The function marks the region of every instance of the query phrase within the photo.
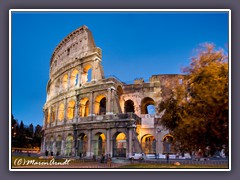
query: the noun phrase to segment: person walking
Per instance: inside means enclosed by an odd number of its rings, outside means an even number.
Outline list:
[[[166,154],[166,160],[168,164],[169,162],[169,153]]]

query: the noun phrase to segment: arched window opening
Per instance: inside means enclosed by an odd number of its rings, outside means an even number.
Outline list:
[[[80,158],[85,157],[86,155],[87,150],[88,138],[86,134],[82,133],[78,136],[77,143],[77,147],[78,151],[77,151]]]
[[[62,102],[59,106],[58,113],[58,120],[60,120],[60,121],[64,119],[64,105]]]
[[[134,113],[135,112],[134,107],[134,102],[131,100],[127,100],[124,105],[125,109],[125,113],[132,113],[130,112]]]
[[[67,112],[67,117],[69,120],[74,118],[75,108],[75,102],[76,101],[72,100],[70,102],[69,100]]]
[[[148,105],[147,108],[147,114],[156,114],[155,106],[153,105]]]
[[[98,95],[95,100],[94,107],[94,113],[98,115],[102,115],[106,114],[106,97],[103,95]]]
[[[89,64],[87,65],[83,68],[82,80],[82,84],[86,84],[84,83],[89,82],[92,80],[92,66]]]
[[[89,100],[88,100],[85,105],[85,110],[84,117],[87,117],[89,114]]]
[[[101,99],[100,104],[100,110],[99,114],[106,114],[106,98],[105,97]]]
[[[113,138],[113,157],[126,157],[126,147],[127,149],[126,135],[124,133],[120,132],[119,132],[115,134]]]
[[[94,155],[100,156],[101,154],[105,153],[105,146],[106,138],[104,134],[100,132],[96,134],[95,134],[94,138],[93,147]]]
[[[171,135],[167,135],[163,137],[163,153],[169,153],[173,152],[173,146],[172,145],[173,141],[173,137]]]
[[[79,71],[75,69],[74,69],[71,74],[70,81],[70,86],[73,87],[77,85],[78,83],[78,75]]]
[[[56,147],[56,156],[60,155],[61,153],[62,139],[63,138],[59,135],[57,136]]]
[[[71,54],[70,53],[70,48],[68,48],[67,51],[67,55]]]
[[[156,140],[154,136],[150,134],[146,134],[148,135],[144,135],[141,140],[141,144],[143,152],[146,154],[155,154],[156,152]]]
[[[51,119],[50,120],[51,116],[51,111],[49,107],[48,111],[47,120],[47,124],[49,124]]]
[[[62,84],[64,90],[66,90],[68,86],[68,75],[66,73],[63,77]]]
[[[141,114],[155,114],[155,101],[151,98],[147,97],[143,99],[141,103]]]
[[[73,141],[73,136],[72,135],[68,135],[66,139],[66,156],[71,156],[72,155]]]
[[[92,68],[90,68],[87,73],[87,82],[91,82],[92,78]]]
[[[89,99],[88,98],[84,98],[82,99],[81,99],[79,107],[79,116],[82,117],[87,117],[89,114]]]

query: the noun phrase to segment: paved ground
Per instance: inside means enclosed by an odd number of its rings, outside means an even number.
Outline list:
[[[89,159],[83,160],[85,159],[71,158],[67,158],[65,159],[70,159],[71,161],[69,164],[65,165],[54,165],[54,163],[50,164],[50,159],[48,160],[49,164],[47,165],[43,165],[39,164],[23,166],[24,165],[18,166],[14,166],[11,168],[17,168],[17,169],[21,168],[34,169],[39,169],[43,168],[48,169],[50,168],[57,169],[61,168],[66,169],[75,169],[80,168],[87,169],[91,169],[108,168],[106,169],[113,168],[117,168],[123,165],[139,163],[156,164],[165,164],[168,162],[164,159],[148,159],[140,161],[138,160],[131,161],[127,159],[121,158],[112,158],[111,166],[110,164],[106,162],[104,163],[100,163],[100,158],[95,161],[91,160],[93,159]],[[206,160],[202,159],[201,161],[196,161],[189,159],[171,159],[170,158],[169,163],[179,162],[182,164],[190,164],[188,165],[195,164],[210,164],[215,165],[224,164],[228,164],[228,159],[214,159]],[[54,157],[56,162],[59,162],[59,159],[61,159],[64,157]],[[38,157],[41,155],[31,155],[31,157]],[[24,158],[24,156],[26,157],[25,153],[21,156]]]

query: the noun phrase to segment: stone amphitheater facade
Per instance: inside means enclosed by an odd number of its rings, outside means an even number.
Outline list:
[[[160,109],[158,109],[158,105],[164,98],[166,94],[166,88],[176,83],[182,77],[178,75],[153,75],[147,83],[142,79],[136,79],[133,84],[127,84],[114,77],[105,77],[102,65],[101,66],[102,58],[101,49],[96,46],[91,31],[85,26],[81,26],[63,39],[53,52],[50,63],[50,77],[47,86],[47,99],[43,109],[44,113],[43,130],[43,136],[41,148],[43,154],[46,150],[54,155],[88,157],[99,156],[104,153],[116,157],[128,157],[135,152],[143,152],[147,154],[161,154],[171,151],[171,143],[172,137],[170,133],[159,124],[162,114]],[[156,110],[151,113],[149,107]]]

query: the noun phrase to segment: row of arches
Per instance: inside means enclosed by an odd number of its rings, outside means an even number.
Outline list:
[[[149,97],[145,97],[141,102],[141,114],[154,114],[156,113],[155,106],[156,105],[154,100],[153,99]],[[130,112],[135,113],[135,106],[133,101],[129,99],[130,100],[125,101],[124,106],[124,112],[126,113]]]
[[[145,154],[155,154],[157,150],[157,141],[155,137],[151,134],[147,134],[143,136],[142,135],[141,141],[141,145],[142,149]],[[173,136],[169,134],[168,134],[164,136],[161,141],[162,141],[163,145],[163,153],[169,153],[173,151],[172,143],[173,141]]]
[[[46,140],[45,149],[48,151],[53,153],[57,155],[74,156],[75,152],[77,156],[84,157],[85,157],[90,150],[89,147],[93,153],[93,155],[99,156],[106,153],[106,145],[107,147],[106,140],[106,135],[101,132],[97,132],[93,137],[91,141],[90,148],[89,145],[90,138],[84,133],[80,133],[77,138],[76,143],[76,148],[73,147],[75,147],[74,142],[74,138],[72,134],[68,135],[64,141],[63,137],[59,134],[55,140],[53,136]],[[126,157],[127,142],[125,133],[122,132],[118,132],[113,135],[112,140],[113,138],[112,145],[112,152],[113,157]]]
[[[69,134],[64,141],[61,135],[58,135],[56,139],[53,138],[53,136],[46,140],[46,150],[57,155],[63,154],[61,155],[72,156],[76,153],[76,155],[82,157],[87,156],[87,152],[89,152],[90,148],[94,155],[99,156],[106,153],[107,146],[106,142],[107,140],[105,134],[101,132],[97,132],[93,137],[90,143],[91,143],[89,148],[89,139],[88,135],[84,133],[80,133],[77,138],[76,143],[76,148],[74,142],[74,138],[72,134]],[[112,137],[112,157],[126,157],[127,145],[127,135],[123,132],[116,132]],[[141,139],[141,146],[144,154],[155,154],[157,145],[156,140],[154,136],[150,134],[145,134]],[[173,149],[172,145],[173,137],[169,134],[164,136],[162,140],[163,146],[163,153],[170,153]]]
[[[70,88],[76,87],[79,84],[85,84],[86,82],[90,82],[92,79],[92,66],[89,64],[87,64],[83,69],[81,73],[79,73],[79,70],[75,69],[72,70],[69,74],[67,73],[62,76],[62,78],[58,78],[55,82],[50,85],[50,89],[48,89],[48,96],[52,96],[57,95],[57,94]]]
[[[56,106],[52,106],[52,107],[47,109],[45,113],[45,118],[47,123],[53,122],[56,120],[62,121],[65,117],[69,120],[74,119],[75,115],[79,117],[87,117],[90,113],[90,104],[89,99],[90,98],[86,97],[80,100],[78,104],[77,104],[75,100],[70,100],[65,106],[65,102],[61,102],[58,107],[58,109]],[[93,106],[93,113],[96,115],[102,115],[106,114],[107,108],[106,110],[107,103],[107,99],[106,95],[102,94],[100,94],[95,98]],[[155,103],[153,99],[148,97],[147,97],[142,100],[141,107],[141,114],[155,114],[156,110],[155,109]],[[124,104],[124,113],[135,113],[135,106],[133,101],[131,100],[127,100]],[[78,111],[76,115],[75,111]],[[66,110],[66,114],[65,116],[65,112]]]
[[[89,98],[88,97],[84,97],[86,98],[83,98],[79,101],[78,108],[76,108],[76,104],[77,105],[75,100],[71,100],[67,103],[66,108],[64,102],[61,102],[56,110],[56,106],[52,106],[52,107],[47,109],[45,113],[45,118],[47,123],[53,122],[56,120],[62,121],[65,117],[66,115],[66,119],[70,120],[74,118],[75,117],[75,113],[76,109],[78,111],[77,116],[82,117],[86,117],[89,115],[90,111],[89,112],[90,108]],[[95,99],[94,106],[94,114],[98,115],[102,115],[106,114],[106,96],[101,94],[102,95],[98,95]],[[65,116],[65,112],[66,110],[66,114]]]

